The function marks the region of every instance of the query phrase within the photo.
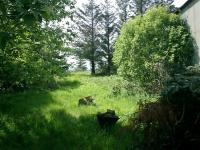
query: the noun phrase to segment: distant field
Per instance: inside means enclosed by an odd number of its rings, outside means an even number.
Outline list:
[[[114,96],[112,93],[112,86],[117,81],[115,76],[107,77],[93,77],[88,74],[90,73],[74,73],[58,80],[60,88],[50,91],[29,91],[21,93],[13,94],[0,95],[0,150],[24,150],[22,149],[31,150],[41,150],[45,149],[52,150],[94,150],[92,149],[100,150],[122,150],[133,149],[133,144],[132,135],[126,128],[128,117],[137,109],[136,102],[138,100],[138,96],[120,96],[122,95]],[[107,131],[102,130],[99,126],[96,119],[96,112],[105,111],[108,109],[114,109],[121,119],[119,121],[113,130]],[[95,98],[97,106],[86,106],[78,107],[78,101],[80,97],[91,96]]]

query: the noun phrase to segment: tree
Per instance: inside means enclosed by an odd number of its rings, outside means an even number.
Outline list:
[[[172,4],[174,0],[131,0],[131,7],[135,14],[136,15],[143,15],[146,11],[147,9],[156,4],[156,5],[161,4],[166,4],[164,5],[171,4]]]
[[[119,16],[119,20],[117,24],[118,32],[118,34],[123,24],[128,21],[129,18],[132,18],[138,15],[143,15],[146,11],[149,8],[154,5],[160,5],[158,4],[165,5],[170,5],[172,4],[174,0],[116,0],[118,16]]]
[[[118,67],[118,72],[124,77],[130,81],[134,80],[139,81],[142,86],[152,91],[155,88],[162,88],[164,83],[169,77],[178,72],[181,72],[184,68],[193,64],[192,59],[194,51],[193,41],[186,25],[184,21],[180,17],[180,16],[169,12],[168,8],[159,6],[151,8],[144,16],[138,16],[131,20],[126,23],[123,27],[120,35],[116,42],[114,56],[114,61]]]
[[[70,2],[70,0],[60,0],[44,1],[38,0],[34,1],[26,0],[0,0],[0,91],[11,90],[22,88],[29,88],[37,84],[37,86],[47,82],[49,83],[53,82],[54,75],[58,74],[62,70],[67,67],[67,65],[64,60],[65,58],[64,54],[68,49],[65,44],[65,41],[68,40],[71,36],[69,32],[64,33],[60,28],[53,26],[53,22],[60,21],[64,18],[71,16],[70,11],[66,11],[66,8],[73,8],[73,3]]]
[[[115,12],[113,10],[113,6],[112,6],[110,1],[109,0],[105,0],[104,3],[103,5],[102,3],[102,14],[101,25],[102,29],[101,40],[101,48],[104,58],[107,62],[106,72],[109,76],[112,73],[113,67],[112,59],[113,55],[113,47],[116,37],[117,30],[116,25],[117,24],[116,21],[117,20]]]
[[[128,20],[131,16],[132,15],[134,14],[131,14],[130,6],[131,6],[130,4],[131,0],[116,0],[117,7],[119,18],[119,28],[121,28],[122,24]]]
[[[77,62],[77,67],[75,68],[77,72],[78,71],[86,71],[87,69],[86,61],[81,59],[78,59]]]
[[[76,12],[76,23],[78,27],[78,30],[76,43],[77,49],[76,54],[90,61],[91,65],[91,74],[95,74],[96,68],[97,52],[98,54],[97,48],[98,50],[99,37],[98,24],[99,26],[100,11],[99,6],[95,4],[94,0],[89,0],[89,3],[83,5],[83,8],[78,8]]]

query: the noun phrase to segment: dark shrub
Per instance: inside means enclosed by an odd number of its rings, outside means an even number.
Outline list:
[[[173,79],[168,82],[166,88],[162,91],[161,96],[161,102],[163,103],[167,103],[180,105],[187,104],[196,104],[200,105],[200,67],[189,67],[186,71],[185,73],[175,75]]]
[[[159,101],[155,102],[140,103],[139,110],[131,120],[134,130],[137,131],[143,129],[143,135],[144,133],[143,142],[143,147],[140,149],[157,150],[164,150],[173,149],[177,150],[188,149],[200,149],[200,97],[200,80],[199,67],[190,67],[183,74],[175,75],[173,79],[169,81],[162,93]]]

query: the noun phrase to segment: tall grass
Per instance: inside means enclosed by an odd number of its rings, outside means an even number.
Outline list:
[[[75,73],[62,78],[58,79],[59,88],[55,90],[43,91],[29,91],[18,93],[0,95],[0,149],[3,150],[46,150],[44,149],[57,150],[89,150],[95,149],[104,150],[121,149],[119,150],[128,149],[133,149],[132,135],[126,127],[129,116],[137,109],[136,102],[139,97],[137,96],[132,96],[112,95],[112,88],[118,78],[114,76],[110,77],[95,77],[91,76],[87,73]],[[108,131],[101,129],[98,124],[96,118],[96,112],[106,111],[108,109],[114,109],[120,118],[119,122],[117,124],[112,130]],[[86,96],[92,96],[96,101],[96,106],[86,106],[78,107],[78,100]]]

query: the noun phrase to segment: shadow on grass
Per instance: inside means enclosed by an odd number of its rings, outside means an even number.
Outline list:
[[[70,74],[68,75],[70,76],[72,76],[75,77],[73,76],[78,77],[86,77],[90,78],[92,76],[90,72],[81,72],[77,71],[79,72],[73,72]]]
[[[55,110],[52,111],[49,119],[39,113],[35,113],[27,115],[23,117],[18,117],[0,116],[0,128],[1,126],[0,135],[0,147],[4,150],[15,150],[13,149],[28,150],[66,150],[68,149],[73,150],[86,150],[95,149],[104,150],[121,149],[119,150],[131,149],[131,144],[132,142],[130,132],[121,129],[123,128],[119,123],[111,130],[109,132],[101,129],[97,123],[96,116],[94,115],[85,116],[81,116],[78,118],[72,116],[64,111],[66,110]]]
[[[11,94],[0,95],[0,111],[1,113],[17,115],[21,114],[24,115],[24,114],[33,112],[37,110],[37,112],[41,108],[48,105],[49,104],[55,103],[54,99],[52,97],[49,93],[50,92],[42,91],[25,91],[27,92]]]
[[[42,91],[34,90],[31,90],[22,92],[16,93],[14,93],[0,94],[0,112],[5,113],[22,114],[31,112],[36,111],[38,111],[40,108],[48,106],[50,104],[57,103],[52,97],[52,96],[49,91]],[[58,81],[58,88],[54,89],[55,90],[66,90],[78,88],[81,84],[79,81],[75,80],[71,81],[69,80],[65,80],[61,81]]]
[[[57,82],[58,86],[58,88],[56,89],[66,90],[78,88],[81,84],[82,83],[77,80],[71,80],[73,81],[67,80],[63,80],[65,81],[59,81]]]

